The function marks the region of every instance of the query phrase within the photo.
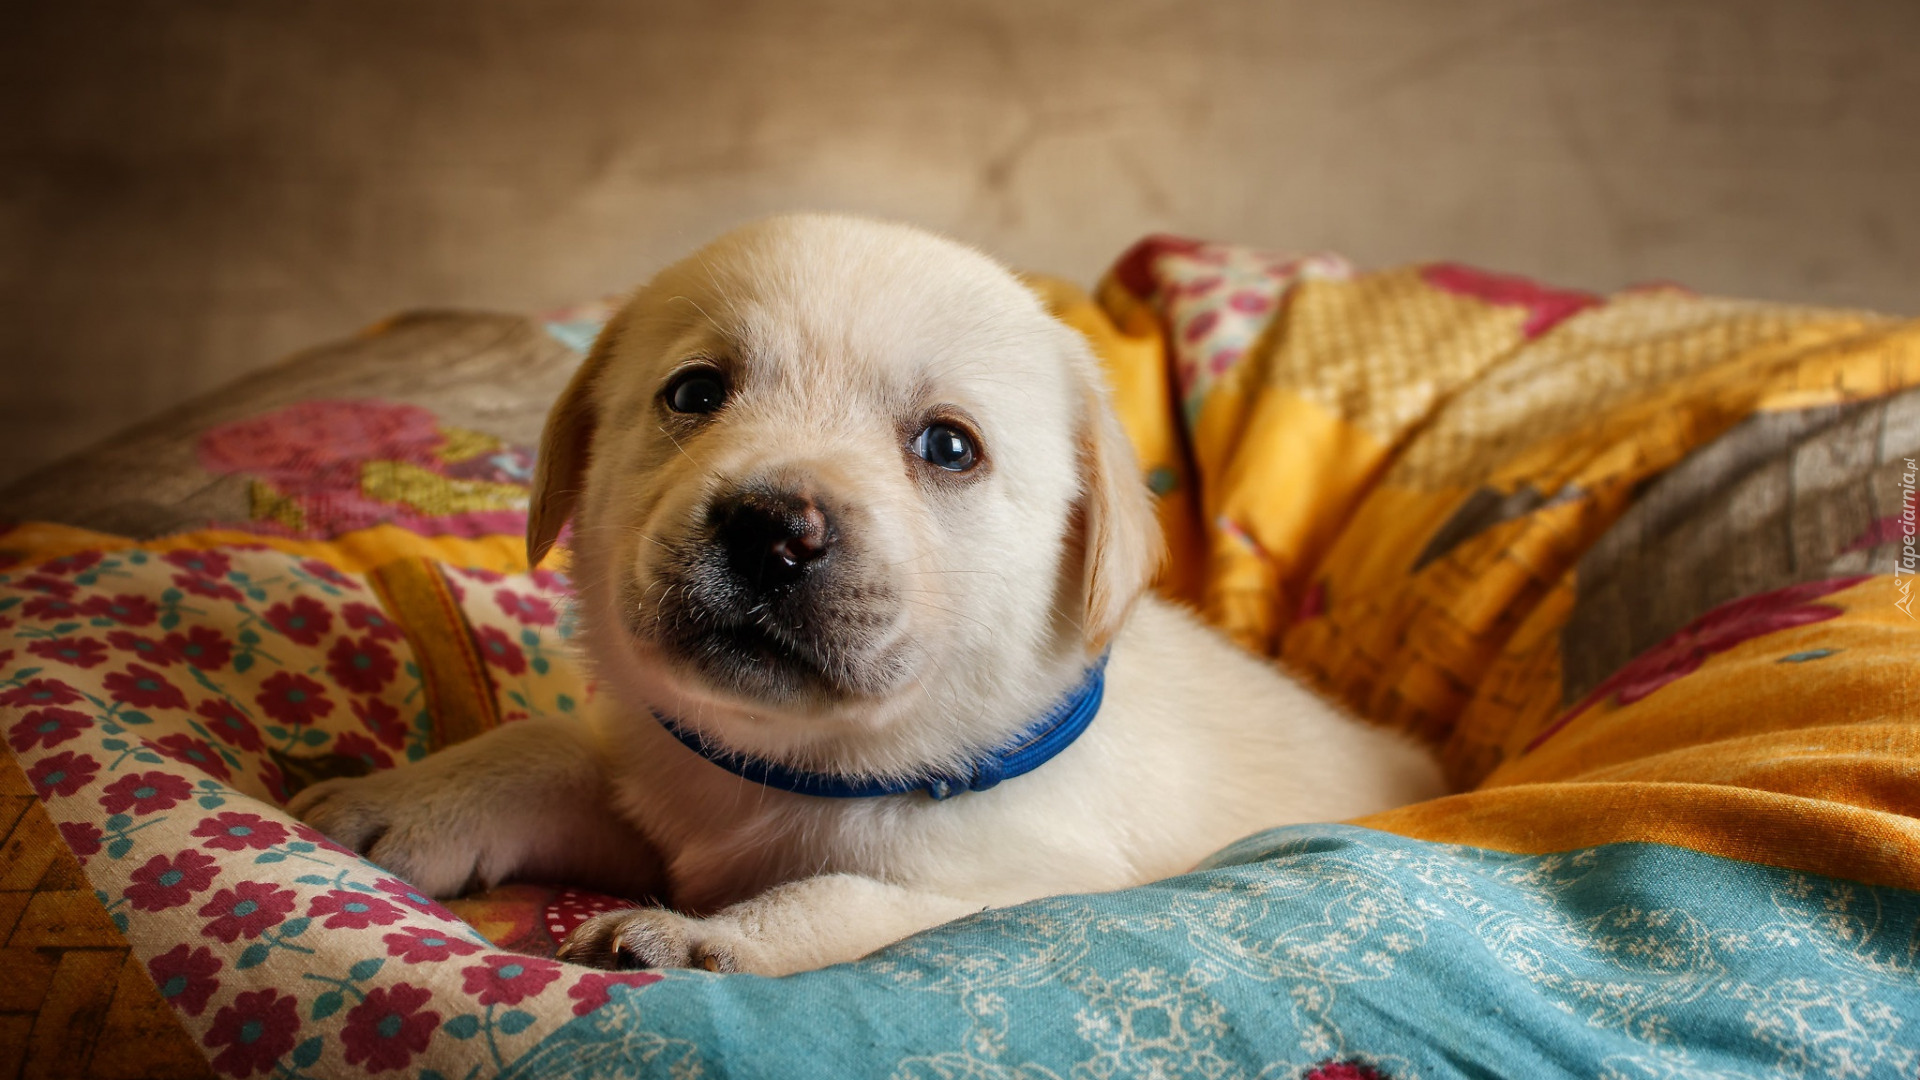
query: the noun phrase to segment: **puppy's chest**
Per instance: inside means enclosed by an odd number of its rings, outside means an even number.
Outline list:
[[[809,875],[843,869],[832,804],[810,805],[794,796],[744,784],[729,776],[714,784],[704,777],[682,777],[675,784],[626,784],[619,803],[627,818],[657,845],[665,863],[676,906],[689,911],[745,899],[775,885]]]

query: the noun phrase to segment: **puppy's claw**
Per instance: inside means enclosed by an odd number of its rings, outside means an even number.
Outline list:
[[[574,930],[561,945],[556,955],[559,960],[612,970],[694,968],[714,972],[732,972],[740,970],[735,950],[725,941],[726,932],[704,920],[692,919],[658,908],[617,911],[596,916]]]
[[[337,778],[322,781],[301,790],[286,806],[289,812],[343,846],[364,855],[380,841],[391,825],[381,803],[363,796],[364,784],[357,789],[354,778]]]

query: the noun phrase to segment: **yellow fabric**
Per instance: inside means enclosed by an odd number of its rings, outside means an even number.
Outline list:
[[[1183,405],[1169,377],[1184,343],[1165,295],[1143,296],[1118,267],[1092,298],[1058,281],[1036,284],[1058,315],[1087,334],[1108,365],[1117,405],[1147,469],[1178,478],[1159,506],[1173,558],[1159,588],[1194,605],[1246,647],[1270,655],[1367,718],[1414,732],[1437,747],[1461,795],[1358,821],[1411,837],[1533,853],[1639,840],[1846,878],[1920,889],[1920,626],[1897,607],[1892,566],[1819,600],[1822,622],[1768,633],[1708,656],[1698,669],[1634,701],[1601,700],[1552,733],[1563,714],[1562,633],[1577,602],[1579,562],[1654,479],[1753,415],[1865,401],[1920,385],[1920,325],[1870,315],[1700,298],[1669,287],[1565,303],[1577,311],[1545,332],[1529,327],[1527,307],[1443,290],[1418,268],[1297,283],[1239,364]],[[1537,491],[1544,504],[1487,525],[1423,563],[1417,559],[1477,489],[1492,501]]]
[[[0,563],[44,561],[82,551],[120,551],[136,547],[153,552],[254,546],[321,560],[348,573],[364,573],[400,558],[421,557],[450,565],[519,574],[527,570],[523,535],[486,535],[470,539],[451,535],[423,535],[398,526],[382,525],[348,532],[330,539],[295,539],[239,529],[212,528],[141,540],[46,522],[29,522],[0,533]],[[550,569],[565,569],[564,551],[556,549],[545,565]]]

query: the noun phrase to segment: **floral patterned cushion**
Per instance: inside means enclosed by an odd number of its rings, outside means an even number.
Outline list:
[[[1155,237],[1122,257],[1094,300],[1054,281],[1034,284],[1103,354],[1175,554],[1160,587],[1372,718],[1417,732],[1443,756],[1461,793],[1352,823],[1285,828],[1242,841],[1182,878],[1099,896],[1054,898],[941,926],[858,962],[778,980],[693,972],[611,974],[554,962],[553,943],[587,914],[626,902],[557,883],[518,883],[442,905],[289,818],[279,807],[301,784],[400,764],[521,717],[577,715],[595,693],[573,654],[565,575],[527,570],[519,538],[538,416],[578,359],[569,347],[604,311],[570,312],[548,326],[493,316],[406,317],[233,389],[0,494],[16,525],[0,534],[0,726],[13,760],[0,776],[10,834],[0,865],[0,1044],[25,1068],[53,1075],[530,1077],[727,1076],[1411,1078],[1468,1075],[1911,1077],[1920,1066],[1919,861],[1912,491],[1920,449],[1920,326],[1867,315],[1703,299],[1668,287],[1599,297],[1447,264],[1361,274],[1340,261]]]

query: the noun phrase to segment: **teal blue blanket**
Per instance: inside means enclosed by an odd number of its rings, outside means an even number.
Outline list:
[[[1654,845],[1621,843],[1558,855],[1526,856],[1416,841],[1352,826],[1300,826],[1272,831],[1234,845],[1193,875],[1112,894],[1056,898],[978,916],[923,934],[860,962],[780,979],[678,972],[642,989],[613,988],[611,1004],[558,1030],[508,1070],[511,1077],[896,1077],[932,1080],[1157,1077],[1347,1080],[1483,1077],[1721,1078],[1786,1076],[1914,1078],[1920,1066],[1920,895],[1860,886]]]

